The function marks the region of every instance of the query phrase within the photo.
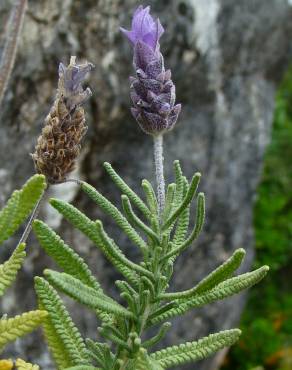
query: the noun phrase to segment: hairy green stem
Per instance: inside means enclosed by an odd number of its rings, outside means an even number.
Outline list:
[[[164,209],[165,203],[165,188],[164,171],[163,160],[164,162],[163,153],[163,136],[161,133],[160,135],[154,136],[154,153],[155,169],[156,175],[157,189],[157,193],[159,212],[160,220],[161,222],[162,214]]]

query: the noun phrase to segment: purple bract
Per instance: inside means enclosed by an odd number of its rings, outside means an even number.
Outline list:
[[[132,28],[130,32],[122,28],[120,29],[133,45],[136,45],[137,42],[140,41],[144,43],[154,50],[156,50],[159,46],[159,38],[163,35],[164,29],[161,24],[159,19],[155,20],[153,18],[150,14],[150,6],[143,8],[143,6],[139,6],[137,10],[135,11],[132,22]]]

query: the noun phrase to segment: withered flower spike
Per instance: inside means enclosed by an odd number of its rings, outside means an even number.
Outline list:
[[[84,110],[81,106],[91,95],[91,90],[88,88],[84,90],[82,84],[88,73],[93,67],[92,63],[76,64],[76,57],[71,57],[70,63],[67,67],[60,62],[59,69],[59,76],[57,96],[48,116],[45,120],[45,125],[40,136],[37,141],[35,151],[32,155],[35,165],[36,171],[46,176],[47,180],[50,184],[60,183],[64,181],[70,172],[74,170],[76,164],[76,160],[80,152],[80,143],[87,130]]]

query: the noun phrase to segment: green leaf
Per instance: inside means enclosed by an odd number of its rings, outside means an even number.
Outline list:
[[[129,361],[127,365],[125,370],[163,370],[163,369],[158,362],[148,355],[146,350],[142,348],[141,348],[137,354],[135,359]]]
[[[176,184],[172,183],[173,184],[169,184],[167,189],[165,201],[165,205],[162,217],[163,220],[165,220],[168,218],[176,204],[175,200],[176,188]]]
[[[0,244],[1,244],[17,231],[20,226],[29,215],[41,197],[46,187],[45,177],[42,175],[35,175],[30,178],[22,188],[23,189],[14,191],[11,197],[8,201],[6,206],[0,211]]]
[[[174,248],[178,247],[184,243],[188,230],[189,226],[190,212],[190,205],[188,205],[183,211],[178,219],[173,239]],[[178,207],[180,203],[180,199],[185,196],[189,188],[189,185],[186,178],[184,176],[182,179],[182,190],[179,189],[179,185],[177,185],[178,189],[177,193],[178,193],[177,207]],[[181,197],[180,195],[181,192]]]
[[[94,342],[94,341],[90,339],[86,339],[86,343],[88,348],[89,356],[95,361],[105,370],[110,370],[114,367],[115,357],[111,351],[109,345],[106,343],[102,343]]]
[[[193,288],[182,292],[172,293],[167,293],[162,295],[161,298],[166,300],[173,299],[189,298],[195,295],[209,290],[221,282],[232,276],[233,272],[240,266],[245,255],[245,251],[242,249],[237,249],[234,253],[230,258],[215,270],[212,272],[205,278]]]
[[[238,339],[241,333],[240,329],[232,329],[209,335],[209,336],[201,339],[196,342],[190,342],[176,346],[169,347],[160,351],[151,354],[151,358],[157,361],[163,368],[167,368],[184,364],[193,361],[197,361],[205,358],[211,355],[224,347],[228,347],[235,343]]]
[[[64,270],[68,274],[69,274],[83,282],[83,283],[96,290],[102,290],[99,284],[92,274],[87,265],[82,258],[67,245],[64,242],[52,229],[43,222],[39,220],[35,220],[33,224],[33,229],[37,237],[40,244],[47,254],[54,260],[56,264]]]
[[[95,224],[98,231],[99,236],[101,240],[101,244],[104,245],[107,251],[112,257],[112,263],[115,264],[115,260],[116,261],[125,266],[125,267],[138,273],[146,276],[151,279],[153,279],[153,276],[151,272],[147,270],[143,267],[127,259],[120,249],[115,243],[106,233],[103,228],[102,222],[97,220]]]
[[[151,214],[156,216],[157,218],[158,216],[158,204],[155,192],[151,184],[148,180],[144,179],[142,181],[142,187],[146,196],[147,202],[150,209]]]
[[[115,259],[101,240],[96,223],[92,221],[85,215],[72,205],[66,202],[59,200],[55,199],[51,199],[50,202],[52,206],[56,209],[74,226],[86,235],[105,255],[115,266],[120,273],[124,275],[126,279],[130,281],[133,285],[137,285],[137,276],[134,271],[131,270],[118,260]]]
[[[144,240],[140,236],[133,228],[127,220],[117,208],[107,199],[94,188],[90,185],[82,181],[81,188],[107,215],[111,216],[116,223],[125,233],[129,238],[134,243],[143,250],[147,250],[147,246]]]
[[[52,285],[60,290],[80,303],[85,305],[93,309],[97,308],[105,312],[115,314],[117,317],[120,316],[127,318],[131,318],[133,317],[132,313],[109,297],[102,293],[98,292],[82,283],[81,281],[65,273],[61,273],[47,269],[44,273],[46,277]]]
[[[137,227],[141,229],[153,242],[159,245],[160,241],[158,235],[142,221],[138,218],[138,217],[134,212],[131,206],[130,200],[129,199],[126,195],[122,195],[122,202],[123,208],[127,218],[132,225]]]
[[[183,187],[184,185],[183,176],[184,178],[183,173],[180,165],[180,161],[179,160],[175,160],[173,164],[175,176],[175,180],[177,187],[178,193],[175,195],[179,197],[179,201],[183,199]]]
[[[25,361],[21,359],[17,359],[15,365],[17,369],[18,370],[40,370],[39,366],[26,362]]]
[[[172,302],[178,302],[178,306],[152,319],[149,325],[157,324],[163,321],[167,320],[172,317],[181,315],[193,308],[202,306],[228,297],[238,293],[243,290],[248,288],[254,285],[263,279],[266,275],[269,269],[268,265],[257,269],[257,270],[234,277],[224,281],[219,284],[212,289],[206,292],[196,295],[192,298],[178,299]]]
[[[5,345],[31,332],[39,326],[47,315],[46,311],[39,310],[35,310],[18,315],[12,318],[4,319],[0,319],[0,350],[2,350]]]
[[[61,343],[62,347],[57,349],[58,356],[55,359],[59,358],[60,351],[63,350],[63,355],[71,363],[67,366],[81,365],[80,364],[88,365],[87,351],[80,333],[74,324],[56,291],[52,288],[48,282],[42,278],[36,276],[35,281],[35,288],[39,301],[41,307],[45,308],[49,315],[48,320],[49,332],[47,336],[49,347],[52,351],[53,355],[57,345]],[[53,342],[49,341],[53,334]]]
[[[177,220],[177,219],[188,205],[190,204],[196,192],[201,177],[201,173],[196,173],[193,177],[188,191],[184,199],[181,204],[172,214],[164,224],[162,228],[164,232],[171,224]]]
[[[142,343],[142,346],[147,349],[155,345],[161,341],[164,337],[170,328],[171,327],[171,323],[167,322],[163,324],[156,335],[150,339]]]
[[[25,248],[25,244],[23,243],[18,246],[13,253],[9,260],[5,262],[6,263],[0,265],[0,296],[2,296],[3,295],[5,290],[13,283],[16,277],[18,271],[21,267],[23,261],[26,255]]]
[[[52,229],[43,222],[38,220],[34,220],[33,229],[41,245],[46,252],[55,262],[55,263],[67,273],[78,279],[90,287],[98,291],[102,292],[102,288],[96,279],[95,279],[87,265],[82,258],[67,245],[64,242]],[[101,311],[96,310],[96,313],[102,321],[107,322],[111,320],[110,316]]]
[[[110,163],[104,162],[104,167],[109,175],[117,186],[121,189],[122,193],[126,195],[131,201],[147,218],[151,218],[151,213],[147,206],[145,204],[141,199],[125,182],[115,171],[112,167]]]
[[[44,319],[43,325],[44,335],[50,351],[56,365],[57,369],[64,369],[74,365],[71,357],[67,350],[65,345],[62,339],[58,334],[54,325],[49,315]],[[39,301],[39,308],[42,309],[45,307]]]
[[[200,233],[202,229],[204,223],[205,213],[205,197],[203,193],[199,193],[197,199],[196,219],[196,223],[194,228],[188,239],[179,246],[174,248],[162,258],[163,261],[168,259],[181,253],[190,245],[191,245],[194,240],[196,240]]]

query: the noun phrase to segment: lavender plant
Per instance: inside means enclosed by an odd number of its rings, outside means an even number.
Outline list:
[[[171,326],[169,320],[190,310],[233,295],[259,282],[267,273],[268,267],[264,266],[252,272],[234,276],[244,257],[245,253],[243,249],[236,250],[230,258],[191,289],[180,292],[168,291],[175,261],[198,237],[203,226],[205,210],[205,196],[198,190],[201,174],[195,173],[190,182],[184,175],[178,160],[174,162],[175,182],[168,185],[166,192],[163,169],[163,136],[174,127],[181,109],[180,104],[175,105],[176,95],[170,71],[165,69],[163,57],[160,51],[159,41],[164,31],[159,19],[155,20],[150,14],[150,7],[140,7],[135,11],[131,31],[121,30],[133,46],[135,77],[131,78],[132,113],[142,130],[153,137],[157,189],[156,193],[148,180],[142,180],[142,188],[145,195],[144,199],[137,195],[116,172],[108,162],[103,167],[121,192],[123,211],[120,210],[92,186],[83,181],[78,181],[81,190],[106,214],[112,217],[117,226],[140,251],[140,262],[132,262],[117,244],[107,233],[100,220],[91,220],[86,214],[69,203],[56,199],[51,199],[50,204],[99,249],[125,279],[116,281],[122,303],[116,301],[107,294],[92,274],[84,260],[47,225],[38,219],[33,222],[33,229],[42,247],[63,271],[44,270],[44,277],[35,277],[35,286],[40,308],[49,312],[44,325],[45,336],[58,369],[93,370],[162,370],[204,358],[221,349],[234,343],[240,335],[240,329],[226,330],[195,341],[155,351],[153,347],[162,340]],[[76,66],[74,58],[68,67],[60,66],[59,89],[55,103],[47,120],[33,157],[38,172],[45,175],[51,185],[66,181],[78,153],[80,140],[84,133],[84,114],[80,107],[89,93],[83,90],[81,84],[91,65]],[[93,311],[102,323],[98,330],[102,340],[83,338],[72,320],[57,291],[62,292]],[[190,209],[192,201],[196,201],[195,222],[190,224]],[[147,335],[147,330],[156,327],[156,335]]]

